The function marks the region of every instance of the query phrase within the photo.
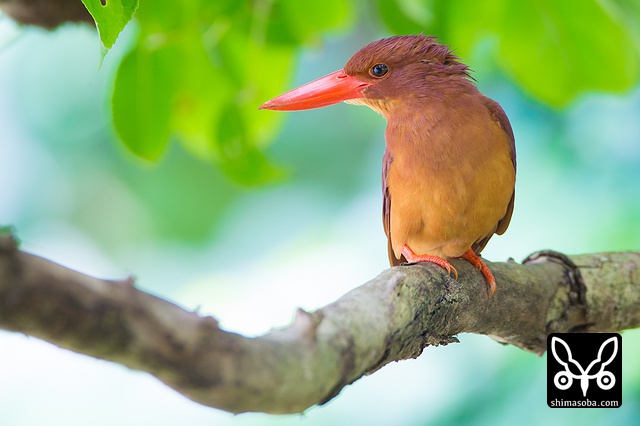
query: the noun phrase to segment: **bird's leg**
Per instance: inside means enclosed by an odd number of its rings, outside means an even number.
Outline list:
[[[456,269],[446,260],[438,256],[425,254],[421,255],[417,255],[409,246],[405,244],[402,250],[402,254],[409,263],[428,262],[434,263],[445,269],[449,275],[452,271],[456,279],[458,278],[458,274]]]
[[[489,297],[492,297],[496,289],[496,282],[494,277],[492,273],[480,257],[474,253],[473,249],[469,248],[461,257],[465,259],[469,262],[481,272],[490,288],[490,293]]]

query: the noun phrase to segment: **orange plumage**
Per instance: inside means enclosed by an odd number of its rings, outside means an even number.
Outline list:
[[[494,233],[502,234],[507,229],[513,210],[516,166],[514,136],[507,117],[499,105],[479,92],[468,73],[468,68],[442,44],[438,44],[433,37],[419,35],[391,37],[374,42],[360,49],[347,63],[344,68],[265,103],[261,108],[289,110],[307,109],[330,105],[341,101],[366,105],[383,115],[388,123],[386,131],[386,150],[383,160],[383,224],[389,242],[388,247],[390,263],[396,265],[404,261],[415,262],[424,261],[433,262],[457,274],[447,259],[462,257],[468,260],[482,271],[493,295],[496,279],[478,256]]]

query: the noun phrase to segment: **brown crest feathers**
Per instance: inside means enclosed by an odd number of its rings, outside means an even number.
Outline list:
[[[457,74],[469,77],[469,67],[459,61],[458,57],[452,53],[449,47],[438,42],[437,37],[425,35],[406,35],[404,36],[394,36],[373,42],[365,46],[355,53],[345,66],[344,71],[348,74],[359,74],[370,69],[374,64],[383,63],[393,66],[419,62],[436,65],[436,69],[430,72],[439,71],[448,74]]]

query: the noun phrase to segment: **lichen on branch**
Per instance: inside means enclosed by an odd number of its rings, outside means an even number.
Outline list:
[[[540,354],[546,349],[546,337],[550,332],[589,331],[616,331],[640,327],[640,253],[607,253],[572,256],[546,251],[532,255],[521,265],[513,262],[487,263],[497,279],[498,289],[490,299],[482,276],[464,260],[454,261],[460,280],[449,278],[439,267],[428,264],[401,266],[389,269],[330,304],[313,312],[298,311],[294,322],[288,327],[271,331],[260,337],[250,338],[221,329],[215,319],[187,311],[172,303],[136,289],[131,279],[111,281],[90,277],[18,249],[12,236],[0,236],[0,329],[25,333],[74,351],[148,372],[192,400],[231,412],[295,413],[330,400],[347,385],[393,361],[418,357],[425,347],[456,342],[459,333],[487,334],[497,340]]]

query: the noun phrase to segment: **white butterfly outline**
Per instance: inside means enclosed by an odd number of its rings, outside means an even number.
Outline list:
[[[615,336],[610,338],[603,342],[599,349],[597,358],[589,364],[589,366],[585,369],[573,358],[572,353],[566,342],[558,337],[553,336],[551,340],[551,352],[558,363],[564,366],[565,370],[557,373],[554,377],[554,385],[561,390],[567,390],[573,383],[573,379],[579,379],[581,384],[582,393],[585,398],[589,384],[589,380],[595,378],[598,386],[603,390],[610,390],[615,384],[616,380],[614,375],[610,371],[605,371],[605,367],[609,365],[614,359],[618,351],[618,341]],[[613,352],[610,358],[605,362],[602,361],[602,355],[605,347],[613,342]],[[568,355],[568,361],[561,360],[556,350],[556,344],[562,345]],[[592,367],[599,362],[602,362],[600,370],[594,374],[589,374]],[[569,363],[574,364],[581,373],[577,375],[571,372],[569,367]],[[566,383],[561,383],[562,378],[566,378]],[[608,383],[603,382],[608,378]]]

